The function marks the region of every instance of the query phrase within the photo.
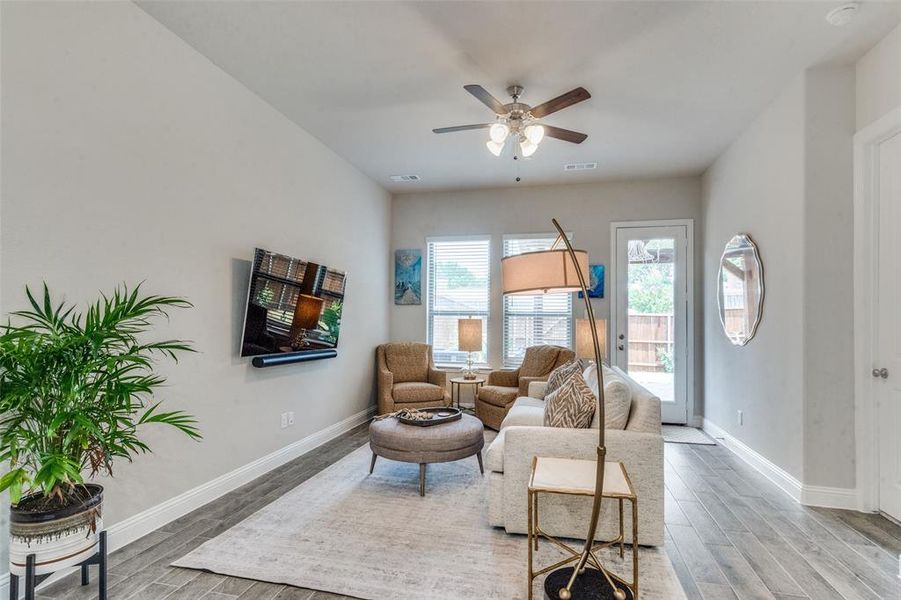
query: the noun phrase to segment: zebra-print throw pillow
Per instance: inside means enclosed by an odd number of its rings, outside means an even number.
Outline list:
[[[553,370],[548,378],[545,390],[545,398],[555,391],[570,377],[576,373],[580,373],[583,369],[580,359],[575,359]]]
[[[573,428],[589,428],[596,409],[597,403],[596,397],[586,383],[581,373],[577,372],[568,378],[553,392],[545,397],[544,425],[550,427]]]

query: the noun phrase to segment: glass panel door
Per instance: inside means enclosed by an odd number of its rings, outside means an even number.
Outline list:
[[[687,423],[686,289],[688,284],[686,267],[687,233],[685,226],[662,226],[658,227],[623,227],[617,229],[615,318],[614,345],[614,362],[641,385],[660,398],[664,423]]]

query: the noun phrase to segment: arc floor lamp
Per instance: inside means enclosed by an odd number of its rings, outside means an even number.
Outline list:
[[[598,378],[598,398],[599,436],[597,450],[597,467],[594,499],[584,547],[574,568],[565,567],[549,573],[546,579],[546,592],[551,595],[548,585],[558,585],[551,582],[566,581],[565,586],[559,588],[556,595],[561,600],[571,600],[572,590],[577,578],[584,578],[589,582],[597,584],[579,587],[592,589],[591,595],[584,598],[612,598],[622,600],[626,598],[625,591],[615,584],[610,574],[591,553],[599,518],[602,497],[606,451],[605,440],[604,388],[602,358],[595,319],[587,291],[588,269],[589,262],[587,250],[574,250],[567,236],[556,219],[551,220],[558,233],[558,238],[549,250],[525,253],[504,258],[501,263],[504,295],[547,293],[582,292],[592,341]],[[589,559],[598,569],[587,567]]]

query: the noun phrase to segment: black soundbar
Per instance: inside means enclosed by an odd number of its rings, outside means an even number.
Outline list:
[[[323,359],[333,358],[337,356],[337,351],[334,349],[326,349],[322,350],[306,350],[281,354],[261,356],[254,357],[252,360],[252,365],[257,368],[262,368]]]

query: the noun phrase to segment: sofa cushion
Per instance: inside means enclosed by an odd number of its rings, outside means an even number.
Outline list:
[[[516,400],[514,404],[508,412],[501,425],[501,430],[510,426],[544,426],[544,411],[545,405],[544,401],[526,397],[521,397]]]
[[[489,385],[483,385],[479,391],[479,400],[486,403],[499,407],[505,407],[513,402],[517,398],[519,391],[518,387],[512,387]]]
[[[560,348],[546,345],[544,346],[535,346],[527,348],[519,373],[519,377],[543,377],[549,374],[553,368],[557,360]]]
[[[444,388],[433,384],[421,382],[404,382],[393,385],[392,394],[396,403],[418,403],[434,401],[439,403],[443,401],[445,392]]]
[[[559,388],[545,397],[545,404],[544,425],[550,427],[573,428],[587,428],[591,425],[597,404],[596,396],[585,382],[582,374],[577,372],[566,379]]]
[[[604,366],[604,387],[605,429],[625,429],[628,421],[632,403],[632,388],[622,375]],[[597,393],[598,388],[597,375],[595,366],[591,365],[585,371],[583,375],[593,393]],[[599,422],[599,415],[596,411],[592,421],[592,427],[597,429]]]
[[[413,382],[428,382],[429,358],[428,346],[424,344],[412,343],[393,343],[385,345],[385,359],[388,370],[392,373],[394,383]]]
[[[485,458],[485,467],[491,472],[503,473],[504,446],[505,434],[503,428],[491,443],[488,448]]]

